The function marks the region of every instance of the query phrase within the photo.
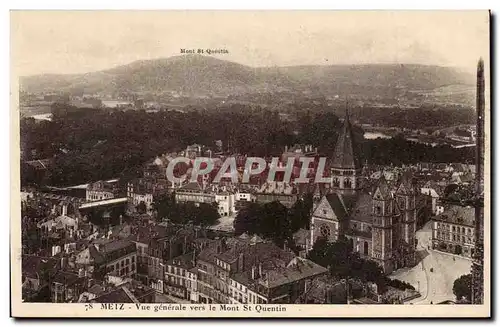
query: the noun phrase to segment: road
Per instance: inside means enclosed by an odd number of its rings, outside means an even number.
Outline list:
[[[430,222],[415,234],[418,240],[417,252],[421,259],[417,266],[410,269],[400,269],[388,277],[392,278],[396,278],[407,282],[413,285],[423,296],[415,299],[410,303],[419,304],[430,304],[431,302],[435,304],[447,300],[456,300],[453,291],[453,284],[455,280],[462,275],[470,273],[471,266],[472,262],[468,259],[461,257],[432,250],[430,247],[431,228]]]

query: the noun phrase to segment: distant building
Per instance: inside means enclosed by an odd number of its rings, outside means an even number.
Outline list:
[[[224,191],[215,194],[215,202],[217,203],[219,216],[223,217],[230,216],[236,213],[236,194],[232,192],[228,191]]]
[[[292,185],[288,183],[284,182],[269,181],[265,183],[255,192],[256,202],[261,203],[267,203],[277,201],[284,205],[285,207],[290,208],[294,205],[298,198],[298,194]]]
[[[439,189],[436,187],[432,187],[432,183],[428,183],[422,187],[421,190],[421,194],[428,196],[431,198],[431,202],[432,214],[434,215],[438,214],[438,208],[440,201],[440,194],[438,193]]]
[[[104,276],[106,273],[111,272],[118,276],[126,276],[135,277],[137,270],[137,253],[135,244],[128,240],[119,240],[97,239],[85,249],[79,253],[76,258],[76,264],[85,267],[96,275],[99,276]]]
[[[175,191],[175,196],[176,202],[193,202],[197,204],[204,203],[211,203],[215,202],[215,194],[205,191],[203,187],[201,186],[199,182],[191,182],[181,187]]]
[[[82,268],[80,273],[71,272],[69,271],[59,270],[51,279],[51,303],[62,303],[77,302],[80,295],[83,293],[87,286],[85,282],[85,275]]]
[[[445,209],[444,212],[432,218],[432,248],[434,249],[468,257],[472,257],[474,250],[475,238],[474,234],[475,230],[474,225],[474,221],[475,217],[474,208],[470,207],[465,207],[457,205],[451,205]]]
[[[296,256],[292,253],[284,250],[255,236],[251,238],[245,235],[236,239],[214,240],[204,247],[196,258],[198,303],[259,304],[284,303],[294,303],[298,296],[303,293],[310,280],[326,273],[327,269],[308,260]]]
[[[195,252],[179,256],[168,261],[165,266],[165,274],[164,281],[165,279],[164,289],[165,293],[175,296],[175,297],[185,299],[195,303],[198,303],[197,284],[197,274]]]
[[[86,195],[86,201],[97,201],[111,199],[116,197],[119,195],[119,191],[117,183],[117,180],[113,180],[109,181],[100,181],[92,183],[87,186]]]

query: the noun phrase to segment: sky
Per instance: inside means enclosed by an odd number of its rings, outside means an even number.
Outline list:
[[[107,69],[139,60],[169,57],[180,54],[180,49],[225,49],[230,53],[213,56],[251,66],[281,66],[323,64],[409,63],[450,66],[473,72],[478,59],[481,55],[488,63],[489,43],[488,11],[305,11],[257,12],[225,11],[221,12],[183,11],[12,11],[11,16],[11,58],[14,69],[18,75],[83,73]]]

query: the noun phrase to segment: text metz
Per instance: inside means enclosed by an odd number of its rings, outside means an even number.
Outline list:
[[[101,309],[108,310],[125,310],[124,304],[114,303],[102,303],[101,305]]]

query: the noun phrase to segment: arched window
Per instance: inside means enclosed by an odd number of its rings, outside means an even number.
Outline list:
[[[382,209],[380,205],[376,205],[375,207],[375,211],[377,215],[380,215],[382,213]]]
[[[363,254],[368,255],[368,242],[366,241],[365,240],[363,250]]]
[[[345,179],[344,184],[344,188],[352,188],[352,183],[350,179]]]

